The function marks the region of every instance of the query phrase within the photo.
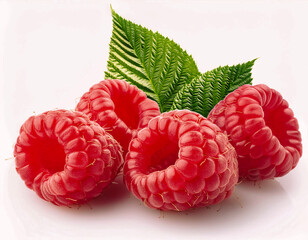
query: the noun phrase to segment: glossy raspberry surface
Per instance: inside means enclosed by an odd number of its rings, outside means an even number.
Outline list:
[[[259,180],[283,176],[293,169],[297,164],[302,153],[302,145],[298,122],[289,106],[287,101],[282,97],[280,93],[263,84],[253,86],[245,85],[231,93],[223,100],[217,104],[209,114],[208,119],[214,122],[224,131],[229,135],[230,141],[237,151],[240,177],[250,180]]]
[[[205,206],[218,203],[230,196],[238,179],[238,171],[235,151],[231,144],[228,142],[227,137],[217,126],[199,114],[186,110],[175,110],[161,115],[150,120],[148,126],[139,131],[137,137],[131,142],[124,166],[124,178],[127,188],[132,192],[134,196],[140,199],[149,207],[164,210],[168,210],[183,211],[194,207]]]
[[[107,79],[91,87],[89,91],[84,94],[77,105],[76,110],[80,111],[88,115],[91,120],[95,121],[113,136],[121,145],[126,152],[130,141],[136,134],[138,130],[146,126],[150,119],[160,114],[159,107],[156,102],[147,98],[146,94],[135,86],[131,85],[125,81],[121,80],[113,80]]]
[[[39,115],[30,117],[22,126],[14,150],[16,170],[29,188],[34,190],[41,198],[56,205],[65,205],[80,204],[85,202],[92,198],[97,197],[102,191],[115,177],[122,163],[122,154],[120,146],[113,137],[104,131],[97,123],[90,121],[86,115],[79,112],[75,112],[63,110],[56,110],[43,113]]]

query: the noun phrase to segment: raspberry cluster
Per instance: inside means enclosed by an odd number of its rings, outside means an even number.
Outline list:
[[[20,132],[14,151],[16,170],[29,188],[33,190],[43,199],[57,205],[65,205],[80,204],[92,198],[97,197],[108,184],[115,178],[122,163],[122,155],[120,146],[107,132],[96,123],[89,120],[87,116],[79,112],[74,112],[63,110],[56,110],[43,113],[39,115],[30,117],[21,127]]]
[[[160,114],[157,103],[147,98],[144,92],[122,80],[102,80],[83,95],[74,111],[60,110],[50,111],[31,117],[22,125],[14,150],[16,170],[29,188],[34,190],[39,197],[56,205],[64,205],[81,204],[100,195],[103,190],[116,176],[124,162],[123,179],[128,189],[136,198],[140,199],[148,206],[156,209],[181,211],[196,207],[207,206],[221,202],[232,194],[239,178],[256,181],[285,175],[296,166],[302,153],[302,146],[298,123],[286,100],[275,90],[263,85],[244,85],[228,95],[214,107],[207,118],[188,110],[177,110]]]
[[[131,142],[124,166],[124,177],[127,187],[137,198],[141,199],[150,207],[165,210],[173,210],[182,211],[193,207],[206,206],[218,203],[230,196],[238,179],[238,170],[235,150],[228,141],[226,135],[214,124],[199,114],[186,110],[179,110],[165,113],[150,120],[148,126],[140,131],[135,139]]]
[[[238,155],[239,171],[240,177],[250,180],[259,180],[282,176],[286,174],[296,166],[302,153],[302,145],[298,122],[289,106],[287,101],[275,90],[263,84],[253,86],[243,85],[230,94],[213,108],[208,117],[230,136],[230,142],[235,148]]]
[[[121,80],[113,80],[107,79],[91,87],[89,91],[84,94],[77,105],[76,110],[83,112],[88,115],[90,119],[97,122],[111,134],[121,145],[126,153],[131,139],[136,135],[138,131],[146,126],[150,119],[160,114],[158,104],[154,101],[147,98],[146,94],[135,86],[131,85],[125,81]]]

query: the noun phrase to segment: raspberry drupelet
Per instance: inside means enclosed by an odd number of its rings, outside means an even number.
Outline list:
[[[161,115],[150,120],[148,126],[139,131],[136,138],[130,143],[129,149],[124,166],[124,178],[127,188],[132,192],[134,196],[140,199],[149,207],[164,210],[170,210],[181,211],[200,206],[206,206],[218,203],[231,195],[238,180],[238,170],[235,150],[228,141],[226,135],[214,124],[199,114],[186,110],[175,110]]]
[[[283,176],[293,169],[297,164],[302,153],[302,145],[298,122],[289,106],[287,101],[283,99],[280,93],[263,84],[253,86],[249,85],[244,85],[228,95],[213,108],[208,117],[208,119],[214,122],[224,131],[229,135],[230,141],[236,150],[238,155],[239,174],[241,178],[253,181]]]
[[[89,91],[84,94],[77,105],[76,110],[87,114],[91,120],[95,121],[113,136],[121,145],[125,153],[126,152],[130,141],[136,134],[138,130],[146,126],[150,119],[160,114],[159,106],[156,102],[148,98],[144,92],[123,80],[112,79],[107,79],[91,87]]]
[[[56,205],[66,205],[81,204],[101,194],[102,190],[115,178],[122,163],[122,151],[120,146],[113,137],[104,131],[97,123],[90,121],[88,117],[83,113],[64,110],[55,110],[46,112],[36,116],[31,116],[22,126],[14,150],[15,163],[17,172],[29,188],[34,190],[41,198]]]

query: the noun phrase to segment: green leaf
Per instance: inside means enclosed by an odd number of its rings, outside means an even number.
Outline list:
[[[230,66],[219,67],[213,70],[207,72],[197,77],[183,87],[178,93],[175,97],[171,110],[178,109],[188,109],[199,113],[206,117],[211,110],[220,100],[224,99],[227,94],[233,91],[240,86],[247,84],[251,84],[252,81],[251,74],[252,67],[256,59],[255,59],[246,63],[233,66],[229,67]]]
[[[230,69],[230,73],[231,71],[229,78],[230,78],[229,82],[230,84],[228,88],[228,93],[229,93],[233,91],[239,87],[245,84],[252,84],[252,82],[251,71],[254,64],[254,62],[258,59],[254,59],[254,60],[247,62],[248,63],[239,64],[235,66],[231,66]]]
[[[154,33],[150,30],[124,19],[112,10],[113,24],[113,30],[110,45],[109,59],[107,65],[107,70],[105,73],[105,78],[118,79],[123,79],[143,90],[147,95],[158,103],[161,111],[162,112],[170,110],[174,98],[180,89],[194,78],[200,74],[193,58],[177,44],[173,41],[163,36],[157,32]]]

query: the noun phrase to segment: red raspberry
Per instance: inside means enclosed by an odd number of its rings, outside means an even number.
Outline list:
[[[90,121],[86,115],[79,112],[75,112],[63,110],[57,110],[30,117],[22,126],[14,150],[16,169],[19,174],[29,188],[34,190],[41,198],[56,205],[65,205],[80,204],[85,202],[92,198],[97,197],[102,191],[115,177],[122,162],[121,150],[119,144],[95,122]]]
[[[151,119],[147,127],[138,132],[137,136],[130,144],[129,149],[124,166],[124,178],[127,188],[138,198],[143,200],[146,205],[153,208],[165,210],[173,210],[182,211],[193,207],[206,206],[217,203],[230,196],[238,179],[238,171],[235,150],[228,141],[227,138],[216,125],[197,113],[186,110],[175,110]]]
[[[282,176],[286,174],[296,166],[302,153],[301,135],[299,131],[298,123],[286,100],[284,100],[279,92],[264,85],[260,84],[255,86],[245,85],[240,87],[229,95],[215,106],[209,114],[208,119],[211,120],[230,136],[231,143],[237,151],[240,177],[250,180],[259,180]]]
[[[89,116],[91,120],[95,121],[113,136],[121,145],[124,151],[127,151],[128,145],[132,138],[136,135],[138,130],[146,126],[150,119],[160,114],[159,108],[156,102],[147,98],[146,94],[135,86],[131,85],[125,81],[121,80],[111,80],[104,80],[90,88],[89,92],[85,93],[80,100],[76,108],[76,110],[83,112]]]

